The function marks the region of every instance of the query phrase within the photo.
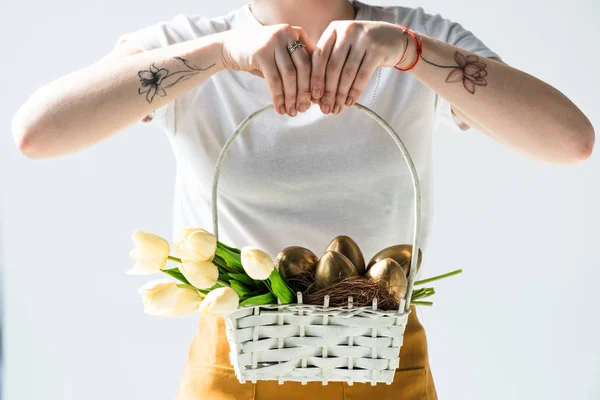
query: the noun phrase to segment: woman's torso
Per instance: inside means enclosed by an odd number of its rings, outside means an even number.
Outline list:
[[[333,237],[344,234],[356,239],[367,260],[382,248],[395,244],[411,242],[413,225],[412,212],[413,202],[412,181],[401,153],[387,133],[371,119],[356,109],[346,109],[339,115],[323,115],[314,104],[307,112],[292,118],[272,112],[262,115],[252,122],[234,143],[222,165],[219,189],[219,240],[233,246],[256,245],[274,256],[283,248],[292,245],[305,246],[320,255]],[[165,107],[163,125],[171,142],[177,165],[174,212],[174,232],[185,225],[212,228],[210,196],[214,165],[225,142],[239,123],[251,113],[271,103],[271,97],[264,79],[247,73],[232,71],[222,71]],[[229,361],[229,351],[222,319],[202,316],[198,332],[191,346],[177,400],[218,399],[256,400],[321,398],[347,400],[375,397],[382,399],[436,399],[428,361],[425,333],[413,310],[410,317],[401,353],[400,369],[392,385],[380,385],[331,383],[327,385],[266,382],[239,384]],[[384,68],[379,79],[374,73],[358,102],[374,110],[398,132],[416,165],[421,187],[422,211],[422,229],[420,241],[426,267],[426,248],[433,217],[432,136],[438,114],[438,96],[410,75],[391,68]],[[248,25],[260,25],[246,5],[220,18],[185,17],[187,36],[207,34]],[[357,19],[378,20],[402,24],[422,32],[423,10],[400,7],[374,7],[359,2]],[[375,100],[370,101],[377,85]]]
[[[293,118],[271,111],[254,119],[233,144],[222,165],[219,183],[219,240],[237,247],[253,244],[274,255],[289,245],[305,246],[320,256],[335,235],[348,235],[357,242],[367,259],[388,245],[411,242],[413,225],[413,192],[411,178],[401,152],[387,133],[365,114],[354,108],[345,108],[340,115],[323,115],[317,105]],[[190,225],[212,229],[210,197],[214,166],[224,144],[238,124],[251,113],[271,103],[271,97],[265,80],[249,73],[225,70],[214,75],[195,89],[175,100],[165,125],[177,162],[174,230]],[[432,132],[435,124],[436,94],[410,75],[391,68],[383,68],[374,101],[370,101],[377,81],[377,72],[373,75],[358,101],[376,112],[396,130],[406,145],[417,169],[421,187],[422,211],[420,246],[425,254],[433,216],[432,187]],[[416,11],[400,7],[378,8],[359,3],[357,19],[385,19],[418,26],[419,16]],[[246,5],[219,19],[211,29],[232,29],[249,24],[260,25]]]

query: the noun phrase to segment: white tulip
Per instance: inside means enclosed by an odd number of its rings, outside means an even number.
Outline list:
[[[203,261],[194,260],[190,261],[184,260],[179,267],[179,270],[192,285],[200,289],[207,289],[215,285],[219,277],[219,274],[217,266],[213,264],[211,260]]]
[[[187,316],[199,310],[202,300],[200,295],[196,290],[177,287],[176,282],[164,279],[148,282],[137,291],[141,294],[144,307],[144,312],[151,315],[160,316]]]
[[[251,278],[258,280],[265,280],[269,278],[274,269],[274,261],[268,253],[253,246],[246,246],[241,249],[241,262],[244,269]]]
[[[222,287],[213,290],[208,293],[200,305],[200,312],[213,315],[225,315],[237,310],[239,303],[239,296],[231,287]]]
[[[170,246],[167,240],[159,236],[149,233],[141,231],[135,231],[131,237],[136,247],[129,253],[131,258],[136,261],[135,266],[126,272],[129,274],[143,275],[156,273],[165,267],[170,251]]]
[[[201,228],[185,227],[180,230],[174,246],[175,254],[178,257],[183,260],[192,261],[205,261],[213,259],[216,251],[217,243],[216,237],[211,233]]]

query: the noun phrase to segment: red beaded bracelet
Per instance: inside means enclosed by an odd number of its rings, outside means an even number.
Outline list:
[[[395,69],[405,72],[410,70],[415,67],[415,66],[418,62],[419,59],[422,52],[422,44],[423,38],[421,37],[419,42],[419,40],[413,31],[409,29],[405,26],[400,24],[395,24],[397,25],[403,29],[403,33],[406,34],[410,35],[415,41],[417,49],[416,50],[416,58],[413,64],[409,67],[405,69],[400,68],[395,65],[394,66]]]

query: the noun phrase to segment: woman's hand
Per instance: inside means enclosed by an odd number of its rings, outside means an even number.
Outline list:
[[[224,32],[224,38],[222,42],[222,58],[224,66],[233,70],[249,72],[267,80],[275,108],[281,115],[286,113],[292,116],[296,116],[298,111],[305,112],[311,105],[310,93],[311,55],[314,46],[303,29],[299,27],[285,24],[267,26],[237,29]],[[294,40],[298,40],[305,44],[306,48],[299,48],[290,55],[287,50],[287,44]]]
[[[351,21],[341,20],[330,23],[316,45],[312,55],[312,73],[310,85],[312,89],[312,101],[320,105],[322,112],[326,114],[332,112],[339,115],[344,105],[352,106],[362,93],[367,83],[378,66],[389,67],[396,65],[401,66],[412,61],[408,56],[406,49],[407,41],[401,27],[391,23],[375,21]]]

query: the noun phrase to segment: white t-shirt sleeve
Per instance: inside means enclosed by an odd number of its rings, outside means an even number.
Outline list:
[[[490,49],[478,38],[470,31],[465,29],[460,23],[454,22],[444,18],[439,14],[432,15],[423,12],[422,17],[422,21],[424,28],[424,33],[429,36],[450,44],[473,53],[481,57],[495,57],[501,59],[501,57]],[[451,112],[451,103],[438,94],[436,97],[436,107],[435,111],[436,119],[436,127],[443,123],[457,131],[462,131],[469,128],[467,125]]]
[[[135,31],[128,32],[120,35],[117,41],[117,44],[127,41],[134,43],[141,49],[145,51],[149,51],[189,40],[195,39],[209,33],[209,20],[202,16],[196,15],[178,14],[170,20],[161,21]],[[176,99],[158,108],[152,113],[148,114],[141,122],[150,123],[148,122],[157,123],[163,126],[167,126],[174,119],[174,109],[179,103]]]

